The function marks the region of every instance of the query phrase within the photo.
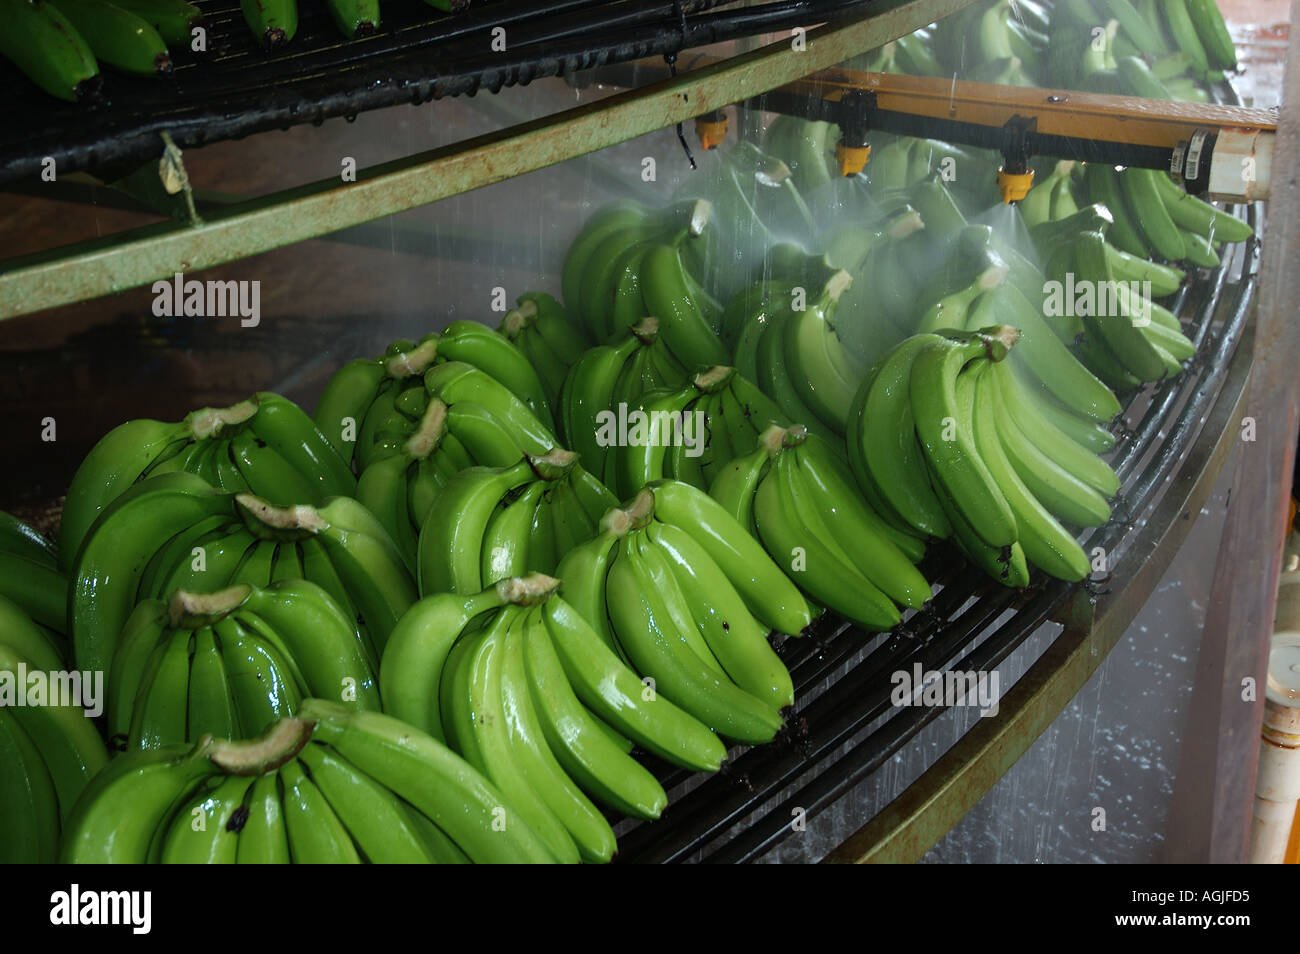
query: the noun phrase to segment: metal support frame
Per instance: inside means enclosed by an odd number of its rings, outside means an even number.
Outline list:
[[[139,286],[183,272],[213,267],[430,203],[617,144],[794,81],[908,33],[970,4],[974,0],[906,0],[858,22],[825,26],[809,32],[802,50],[784,40],[652,85],[446,147],[369,168],[345,185],[332,178],[230,206],[194,226],[167,222],[6,262],[0,278],[0,320]]]
[[[1264,684],[1286,529],[1287,507],[1300,415],[1300,382],[1294,370],[1300,350],[1300,325],[1295,320],[1300,301],[1300,277],[1295,266],[1300,244],[1300,185],[1297,181],[1300,142],[1300,35],[1292,30],[1282,97],[1288,105],[1279,126],[1269,232],[1261,266],[1259,316],[1255,335],[1253,372],[1242,415],[1255,421],[1254,441],[1243,441],[1211,592],[1169,826],[1167,861],[1231,863],[1247,861],[1264,699]],[[1243,437],[1240,416],[1227,426],[1233,440]],[[1300,22],[1300,0],[1293,0],[1290,22]],[[1254,696],[1246,692],[1246,680],[1253,680]]]

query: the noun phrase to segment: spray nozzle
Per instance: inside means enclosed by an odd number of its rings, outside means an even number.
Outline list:
[[[1029,164],[1030,154],[1030,135],[1036,131],[1037,118],[1014,115],[1003,126],[1004,139],[1002,153],[1004,162],[997,174],[998,189],[1004,203],[1009,204],[1022,200],[1028,193],[1033,185],[1034,173]]]

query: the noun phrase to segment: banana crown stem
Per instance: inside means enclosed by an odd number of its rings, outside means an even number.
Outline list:
[[[437,335],[430,335],[411,351],[392,356],[385,361],[385,368],[390,377],[401,379],[422,373],[433,363],[437,356],[439,340]]]
[[[713,205],[709,200],[701,198],[695,201],[692,207],[691,214],[687,231],[691,236],[700,236],[711,219],[713,214]]]
[[[316,721],[302,718],[288,717],[277,721],[261,738],[249,740],[214,739],[207,735],[198,744],[213,764],[227,773],[239,776],[257,776],[273,770],[289,762],[309,743],[316,728]]]
[[[608,534],[617,539],[621,539],[634,530],[641,529],[649,525],[654,516],[655,500],[653,491],[649,488],[642,488],[626,507],[618,507],[612,508],[604,514],[600,522],[600,530],[602,534]]]
[[[439,398],[434,397],[428,403],[417,430],[406,442],[405,451],[414,460],[423,460],[438,447],[445,433],[448,410],[447,404]]]
[[[765,156],[761,167],[755,170],[754,177],[761,184],[767,187],[779,186],[792,176],[792,171],[784,161],[775,157]]]
[[[998,325],[979,330],[985,341],[985,352],[987,357],[994,361],[999,361],[1006,357],[1007,352],[1017,343],[1021,334],[1019,329],[1011,326],[1003,325]]]
[[[510,310],[502,320],[501,333],[512,341],[536,320],[538,308],[534,300],[528,299],[522,302],[515,308]]]
[[[842,295],[853,283],[853,278],[847,270],[839,269],[828,279],[818,300],[820,302],[824,300],[831,303],[837,302]]]
[[[535,606],[549,599],[559,588],[561,581],[545,574],[534,572],[522,577],[512,577],[504,579],[495,584],[496,593],[502,602],[524,607]]]
[[[725,389],[735,373],[735,367],[716,365],[694,376],[692,383],[697,390],[705,394],[715,394]]]
[[[199,440],[215,437],[221,434],[225,429],[248,421],[258,412],[259,403],[256,397],[252,397],[225,408],[204,408],[193,411],[187,417],[186,421],[194,438]]]
[[[909,206],[895,216],[889,223],[884,233],[891,239],[900,240],[907,237],[924,228],[925,224],[919,212]]]
[[[629,328],[630,334],[643,344],[648,345],[652,344],[658,339],[660,323],[658,318],[654,316],[645,316]]]
[[[304,539],[328,528],[329,524],[313,506],[302,504],[279,507],[251,493],[242,492],[235,495],[237,509],[249,530],[255,535],[263,539],[284,540]]]
[[[807,428],[803,425],[799,424],[795,424],[785,430],[781,436],[780,448],[785,449],[797,447],[806,442],[808,435]]]
[[[527,455],[526,460],[536,475],[542,480],[551,481],[559,479],[569,473],[578,460],[578,456],[575,452],[556,446],[543,455]]]
[[[1003,284],[1009,274],[1010,268],[1006,263],[998,263],[987,268],[977,277],[976,284],[979,289],[986,291],[997,287]]]
[[[251,594],[252,588],[247,584],[240,584],[207,595],[179,589],[173,592],[168,600],[168,615],[170,624],[173,628],[196,629],[212,624],[242,606]]]
[[[758,439],[759,448],[765,449],[769,457],[775,456],[785,444],[787,429],[779,425],[773,424],[763,431]]]

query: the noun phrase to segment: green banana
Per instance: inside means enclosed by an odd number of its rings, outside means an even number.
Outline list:
[[[314,739],[328,745],[349,763],[385,786],[424,814],[476,863],[544,863],[553,860],[552,855],[496,786],[465,761],[434,739],[389,716],[371,712],[357,712],[317,700],[309,700],[303,705],[302,718],[317,720]]]
[[[0,708],[0,835],[0,863],[51,864],[57,860],[59,849],[59,805],[56,789],[40,753],[14,716],[6,709]]]
[[[331,376],[317,404],[313,419],[318,429],[345,461],[351,461],[358,443],[357,432],[387,375],[382,359],[358,358],[346,363]]]
[[[935,482],[943,485],[969,524],[986,544],[993,547],[1008,547],[1017,539],[1014,516],[979,454],[969,428],[961,426],[969,409],[960,407],[955,390],[956,377],[966,363],[982,355],[1000,359],[998,352],[1014,343],[1014,335],[1002,330],[963,341],[949,340],[929,343],[919,351],[914,360],[908,386],[918,438]]]
[[[993,366],[985,359],[978,359],[960,374],[973,379],[967,385],[971,390],[974,404],[973,419],[976,445],[1007,499],[1017,522],[1018,540],[1028,560],[1052,576],[1069,581],[1081,580],[1090,573],[1088,557],[1069,532],[1064,529],[1021,481],[1002,448],[994,419],[996,410],[992,391],[999,386],[992,379]]]
[[[77,669],[107,671],[122,627],[136,600],[136,588],[150,556],[164,540],[204,517],[230,512],[231,498],[214,490],[199,478],[188,474],[169,474],[143,480],[116,499],[92,526],[69,575],[69,626]]]
[[[641,818],[658,818],[667,802],[667,797],[658,781],[608,736],[609,729],[598,721],[578,699],[569,683],[541,615],[529,615],[523,636],[523,651],[528,685],[546,741],[564,769],[594,798],[616,809]]]
[[[951,529],[931,485],[922,450],[917,439],[908,384],[916,357],[924,347],[940,342],[937,335],[915,335],[896,346],[864,381],[855,398],[847,434],[848,460],[861,487],[873,486],[910,527],[935,538],[947,538]]]
[[[1249,224],[1185,192],[1167,174],[1157,173],[1151,179],[1172,221],[1181,228],[1215,242],[1241,242],[1253,237],[1254,231]]]
[[[298,14],[296,0],[241,0],[241,9],[245,20],[258,42],[268,49],[276,49],[286,44],[295,37],[298,26]]]
[[[792,575],[812,597],[865,627],[878,630],[889,630],[902,619],[893,602],[853,566],[850,560],[836,545],[829,542],[822,528],[808,525],[808,515],[800,511],[781,462],[784,457],[787,468],[793,459],[783,453],[777,457],[776,464],[758,486],[754,501],[755,521],[760,537],[770,553],[779,554],[782,562],[789,561]]]
[[[14,705],[10,710],[18,725],[32,742],[48,772],[56,794],[60,817],[66,819],[76,800],[91,779],[108,761],[107,752],[93,723],[82,708],[48,698],[43,704]],[[5,643],[0,643],[0,672],[8,672],[16,682],[20,677],[19,667],[24,664],[30,669],[44,662],[38,658],[29,658]],[[2,638],[9,639],[7,631]]]
[[[1009,360],[1031,372],[1058,400],[1080,415],[1101,422],[1112,420],[1123,409],[1113,393],[1074,357],[1050,327],[1040,311],[1028,302],[1014,285],[1005,284],[983,295],[973,311],[968,328],[979,328],[999,322],[1017,327],[1020,333]]]
[[[526,460],[508,468],[471,468],[453,477],[436,499],[427,516],[419,537],[417,559],[419,592],[423,595],[442,592],[470,594],[483,590],[481,574],[483,537],[498,503],[505,494],[534,478],[531,466]]]
[[[280,767],[279,773],[283,789],[282,803],[291,857],[294,864],[323,864],[360,863],[361,859],[349,833],[320,790],[306,774],[299,761],[293,760]]]
[[[766,630],[750,613],[739,593],[699,544],[679,528],[653,522],[647,529],[647,546],[656,548],[665,559],[691,613],[692,621],[729,679],[742,689],[779,710],[794,704],[793,686],[787,669],[768,643]]]
[[[761,545],[718,503],[701,490],[679,481],[661,480],[649,485],[653,495],[653,512],[656,519],[678,527],[695,537],[739,591],[755,617],[773,630],[794,635],[800,634],[812,621],[812,612],[790,578],[767,554]]]
[[[1196,33],[1202,44],[1209,65],[1219,70],[1229,71],[1236,70],[1238,63],[1235,47],[1221,12],[1215,0],[1186,0],[1186,8]]]
[[[170,745],[146,751],[124,753],[115,758],[93,778],[79,799],[64,827],[60,861],[71,864],[114,863],[143,863],[148,859],[150,846],[156,832],[200,782],[217,774],[219,770],[207,756],[212,742],[204,740],[194,745]]]
[[[192,31],[202,20],[202,10],[186,0],[120,0],[116,5],[141,17],[154,27],[168,45],[187,49],[193,40]]]
[[[725,364],[726,354],[716,332],[702,311],[698,296],[692,294],[678,248],[673,245],[657,245],[647,253],[641,271],[644,298],[649,313],[659,319],[661,337],[674,356],[686,366]]]
[[[1049,458],[1023,431],[1003,405],[1000,389],[992,391],[997,412],[996,425],[1002,448],[1026,487],[1054,517],[1066,523],[1081,526],[1101,526],[1109,520],[1110,508],[1100,493]]]
[[[443,668],[452,645],[460,634],[477,617],[504,604],[506,598],[501,584],[470,596],[441,593],[421,599],[403,616],[394,629],[384,651],[380,672],[380,689],[386,711],[429,734],[440,742],[447,739],[441,721],[438,694]]]
[[[72,102],[82,101],[97,90],[98,63],[90,47],[64,15],[51,2],[33,3],[28,0],[3,0],[0,9],[6,28],[0,32],[0,54],[7,58],[33,82],[50,95]]]
[[[201,791],[178,811],[171,822],[162,841],[160,861],[166,864],[233,864],[237,859],[239,811],[253,782],[249,777],[227,776],[209,791]]]
[[[58,540],[59,568],[66,573],[70,572],[86,532],[104,508],[139,480],[146,470],[167,451],[179,451],[189,432],[186,424],[141,419],[129,421],[112,429],[88,453],[72,478],[60,522]]]
[[[612,562],[606,584],[610,618],[621,645],[640,671],[654,678],[657,690],[722,735],[749,743],[769,742],[781,725],[781,719],[771,707],[736,686],[724,675],[719,676],[684,640],[684,635],[672,624],[664,590],[670,572],[662,560],[647,559],[638,534],[631,534],[620,543],[621,550]]]
[[[1209,55],[1196,27],[1187,0],[1163,0],[1159,5],[1164,16],[1164,20],[1177,49],[1189,58],[1194,76],[1203,77],[1210,71]]]
[[[543,619],[570,684],[582,703],[616,731],[633,740],[648,750],[678,765],[697,771],[716,771],[726,755],[725,747],[707,726],[657,692],[651,692],[635,673],[621,662],[576,610],[558,596],[544,603]]]
[[[254,780],[245,804],[248,814],[239,833],[236,849],[236,864],[288,864],[292,860],[279,789],[278,771],[259,776]]]
[[[1144,237],[1161,257],[1171,262],[1181,261],[1186,255],[1185,244],[1161,196],[1157,180],[1162,174],[1153,170],[1130,167],[1119,176],[1123,194]],[[1177,3],[1183,0],[1173,0]]]
[[[299,753],[299,761],[310,774],[310,778],[351,839],[363,859],[373,864],[412,864],[429,863],[431,859],[406,807],[390,790],[323,746],[309,744]]]
[[[85,37],[96,59],[123,71],[143,75],[171,73],[172,63],[166,43],[148,20],[129,10],[103,0],[49,0],[67,19],[76,31]]]
[[[352,39],[373,34],[380,24],[380,9],[378,0],[326,0],[327,6],[337,29],[347,39]]]
[[[475,767],[500,788],[521,812],[521,818],[537,833],[555,859],[563,863],[576,863],[580,857],[579,849],[560,818],[556,816],[543,790],[554,780],[542,777],[535,759],[530,759],[524,745],[516,742],[518,727],[511,724],[503,686],[508,629],[523,610],[512,605],[499,610],[481,630],[465,635],[465,649],[448,662],[462,673],[450,686],[443,685],[443,705],[464,714],[450,725],[454,746]]]

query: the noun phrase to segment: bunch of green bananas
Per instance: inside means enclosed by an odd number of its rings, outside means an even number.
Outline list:
[[[1031,228],[1049,221],[1064,219],[1080,211],[1075,192],[1075,182],[1073,172],[1077,164],[1071,160],[1062,160],[1055,163],[1047,176],[1038,179],[1017,206],[1026,225]]]
[[[1159,258],[1169,262],[1187,262],[1196,267],[1216,267],[1220,261],[1215,245],[1245,241],[1255,234],[1249,224],[1186,192],[1164,171],[1135,168],[1122,169],[1091,163],[1084,170],[1084,185],[1089,201],[1106,206],[1114,220],[1107,233],[1108,239],[1122,251],[1144,258]]]
[[[1057,247],[1049,264],[1049,277],[1062,284],[1072,275],[1078,286],[1113,291],[1104,302],[1100,290],[1092,303],[1069,326],[1076,354],[1098,376],[1115,390],[1132,390],[1147,382],[1175,376],[1183,370],[1181,362],[1195,355],[1195,344],[1183,334],[1179,319],[1165,307],[1142,296],[1140,282],[1152,280],[1142,276],[1159,275],[1144,259],[1125,258],[1123,253],[1112,248],[1101,231],[1083,232]]]
[[[118,756],[98,775],[83,793],[65,827],[61,858],[66,863],[545,863],[555,860],[513,801],[463,759],[421,731],[389,716],[308,698],[296,717],[282,719],[257,740],[233,741],[205,736],[192,746],[177,744]]]
[[[629,498],[653,481],[669,477],[705,490],[723,467],[735,458],[752,452],[760,434],[768,425],[786,420],[783,410],[733,367],[717,366],[698,373],[681,387],[647,392],[633,411],[643,415],[640,425],[630,426],[626,441],[613,448],[608,456],[606,484],[620,497]]]
[[[834,301],[833,321],[817,322],[814,317],[796,321],[805,345],[789,361],[800,370],[822,364],[818,386],[785,373],[775,358],[776,342],[762,330],[767,321],[749,321],[750,338],[738,342],[735,362],[743,374],[754,376],[790,417],[827,438],[843,431],[843,392],[847,383],[855,390],[862,371],[900,339],[911,333],[919,300],[941,270],[941,254],[949,237],[927,230],[925,221],[904,192],[892,191],[875,203],[872,215],[861,222],[841,222],[824,239],[825,256],[821,267],[809,266],[800,286],[808,299]],[[789,295],[771,298],[784,310],[796,301]],[[791,325],[781,318],[782,328]],[[750,353],[756,358],[751,369]]]
[[[739,329],[734,360],[740,378],[760,383],[787,421],[807,422],[808,427],[831,439],[843,433],[848,410],[862,373],[847,352],[837,330],[837,314],[844,314],[848,322],[869,320],[866,315],[836,308],[846,290],[855,282],[847,270],[825,270],[825,283],[810,287],[783,282],[768,282],[745,291],[743,300],[728,307]],[[774,417],[754,422],[754,431],[761,431]],[[726,453],[715,456],[715,463],[725,462]]]
[[[13,601],[39,624],[57,644],[67,629],[67,580],[60,568],[56,551],[39,532],[7,513],[0,512],[0,596]]]
[[[743,139],[726,150],[716,150],[704,157],[702,168],[677,191],[676,198],[697,197],[708,202],[714,211],[708,228],[699,240],[681,244],[690,272],[700,277],[709,292],[720,301],[727,301],[748,282],[752,266],[774,242],[790,241],[806,246],[814,240],[818,227],[788,162]],[[803,164],[806,179],[819,180],[816,164],[835,160],[823,150],[830,134],[823,125],[809,124],[808,143],[792,141],[783,146],[793,162]],[[699,304],[716,329],[717,305],[705,295]],[[786,128],[794,131],[796,137],[802,137],[802,126],[774,123],[778,138]],[[647,313],[663,317],[653,306]]]
[[[336,698],[355,708],[379,710],[378,661],[360,635],[356,622],[320,586],[302,579],[289,578],[262,587],[241,583],[207,595],[176,589],[164,601],[148,599],[138,603],[123,629],[109,672],[106,710],[108,735],[131,751],[196,740],[209,733],[231,739],[255,737],[280,718],[295,715],[305,697]]]
[[[190,31],[202,16],[198,8],[183,0],[0,0],[5,29],[0,32],[0,52],[47,94],[76,103],[93,94],[98,82],[100,60],[115,69],[139,75],[169,74],[173,67],[168,45],[189,46]]]
[[[428,372],[427,388],[409,391],[427,401],[416,430],[403,440],[386,438],[375,445],[371,461],[358,478],[357,499],[376,515],[390,535],[414,575],[417,564],[418,537],[436,497],[457,474],[472,467],[510,467],[530,455],[539,458],[561,450],[549,430],[530,410],[493,377],[465,363],[449,362]],[[588,480],[585,469],[575,465],[575,473]]]
[[[812,621],[812,610],[790,579],[741,524],[705,492],[676,480],[659,480],[644,488],[631,502],[604,515],[600,535],[568,552],[557,569],[563,598],[630,667],[654,681],[654,689],[722,736],[751,744],[769,741],[781,726],[780,710],[793,702],[791,678],[765,638],[769,631],[797,635]]]
[[[317,405],[314,418],[320,430],[343,457],[354,462],[358,472],[364,471],[377,456],[404,443],[416,431],[438,382],[447,377],[436,373],[448,364],[480,370],[500,390],[505,390],[530,412],[529,416],[551,433],[554,429],[551,407],[537,370],[521,350],[502,334],[474,321],[453,321],[439,334],[427,334],[418,342],[402,339],[390,344],[381,358],[349,360],[331,377]]]
[[[16,704],[12,702],[0,705],[0,863],[50,863],[57,860],[61,828],[86,785],[108,761],[107,752],[95,726],[83,709],[47,698],[40,704]],[[13,686],[26,685],[30,672],[53,673],[65,670],[64,655],[45,629],[12,601],[0,595],[0,676]]]
[[[1086,89],[1117,94],[1134,94],[1151,98],[1208,101],[1208,95],[1203,85],[1222,80],[1223,72],[1237,69],[1236,51],[1215,0],[1059,0],[1053,11],[1049,45],[1065,69],[1078,65],[1059,85],[1077,84]]]
[[[162,599],[178,588],[208,594],[242,582],[259,588],[283,579],[305,579],[323,588],[351,619],[357,620],[371,660],[377,660],[392,627],[415,599],[415,586],[398,549],[377,519],[352,497],[334,496],[318,506],[302,503],[280,508],[249,493],[230,494],[216,489],[192,474],[176,473],[152,477],[134,486],[108,507],[92,527],[69,576],[68,622],[77,668],[108,672],[120,643],[123,628],[134,607],[144,599]]]
[[[929,62],[915,63],[915,57],[894,57],[899,71],[921,75],[957,75],[964,79],[1013,85],[1036,85],[1038,79],[1050,77],[1053,66],[1048,56],[1050,19],[1045,5],[1029,0],[990,0],[973,4],[938,22],[928,31],[935,60],[943,65],[938,73]]]
[[[568,446],[577,452],[587,468],[600,476],[611,486],[611,444],[601,438],[601,416],[611,412],[617,415],[620,407],[635,408],[644,394],[658,389],[679,387],[688,377],[686,369],[669,351],[659,332],[661,323],[651,315],[641,319],[629,327],[621,340],[590,349],[581,356],[565,377],[559,402],[561,434]]]
[[[808,194],[830,183],[839,174],[835,161],[835,148],[841,134],[838,124],[829,122],[805,120],[782,113],[775,118],[764,134],[762,152],[784,163],[795,186],[801,193]]]
[[[931,595],[930,586],[914,565],[925,554],[924,542],[912,532],[903,532],[889,525],[864,502],[847,467],[830,446],[798,424],[788,428],[772,427],[764,432],[756,450],[721,469],[708,492],[741,525],[747,527],[775,559],[791,565],[788,574],[808,596],[868,629],[887,630],[901,621],[900,606],[919,609]]]
[[[686,250],[699,241],[712,214],[712,206],[704,200],[682,200],[657,213],[625,202],[601,210],[587,223],[570,248],[564,264],[564,287],[576,286],[577,305],[568,306],[579,315],[595,340],[611,343],[648,315],[658,319],[658,334],[675,360],[688,367],[722,358],[722,349],[715,332],[721,308],[687,265]]]
[[[937,23],[926,27],[887,43],[877,49],[850,60],[845,64],[846,68],[872,72],[897,73],[926,76],[946,76],[944,65],[938,59],[935,49],[938,31]]]
[[[576,454],[556,447],[545,455],[527,455],[508,466],[492,467],[474,466],[455,474],[437,494],[424,518],[417,542],[416,567],[420,594],[424,595],[446,592],[470,595],[499,580],[532,572],[549,573],[568,550],[595,535],[600,518],[617,500],[603,484],[579,465]]]
[[[658,818],[668,800],[660,783],[629,754],[634,744],[694,771],[716,771],[726,753],[720,740],[703,724],[655,692],[649,694],[635,672],[628,669],[579,613],[556,593],[560,581],[539,573],[509,578],[473,595],[443,593],[424,598],[403,621],[385,653],[380,682],[389,712],[449,744],[496,785],[520,810],[557,860],[607,862],[616,851],[615,835],[593,800],[613,810],[646,819]]]
[[[111,430],[89,452],[71,481],[59,528],[60,567],[68,573],[88,531],[98,516],[127,489],[145,479],[163,474],[189,472],[203,478],[208,484],[231,492],[249,490],[278,504],[317,503],[329,496],[354,494],[355,480],[350,469],[311,420],[295,403],[268,391],[226,408],[202,408],[173,423],[147,419],[131,420]]]
[[[587,332],[567,310],[548,293],[528,292],[517,298],[517,306],[505,315],[498,330],[521,351],[537,371],[551,408],[558,409],[561,389],[566,376],[582,354],[592,346],[593,342]]]
[[[1006,586],[1024,586],[1028,581],[1027,559],[1052,576],[1079,581],[1090,572],[1086,555],[1063,525],[1100,526],[1111,516],[1106,498],[1118,492],[1119,482],[1105,462],[1055,424],[1023,370],[1004,360],[1019,336],[1015,328],[993,325],[980,331],[919,334],[898,345],[866,380],[855,403],[855,420],[848,437],[849,461],[860,487],[884,518],[897,526],[938,538],[952,538],[970,560]]]

